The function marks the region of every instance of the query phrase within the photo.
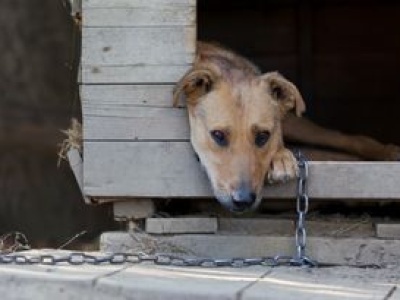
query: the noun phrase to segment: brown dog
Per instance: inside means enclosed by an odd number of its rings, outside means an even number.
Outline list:
[[[297,163],[291,152],[284,147],[283,136],[291,140],[309,144],[325,146],[343,150],[369,159],[384,160],[395,160],[399,158],[399,147],[391,145],[383,145],[371,138],[360,136],[347,136],[335,131],[325,129],[299,116],[305,111],[305,104],[297,88],[277,72],[261,73],[250,61],[232,52],[217,45],[199,42],[196,57],[193,66],[177,84],[174,93],[174,105],[177,106],[181,95],[185,96],[188,110],[192,145],[208,175],[216,197],[220,203],[232,211],[242,211],[256,208],[261,199],[261,192],[266,177],[271,181],[285,181],[295,177],[297,173]]]

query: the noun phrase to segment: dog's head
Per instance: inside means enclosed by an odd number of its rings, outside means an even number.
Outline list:
[[[216,197],[222,205],[232,211],[239,212],[257,207],[261,200],[261,193],[264,183],[264,179],[270,167],[272,157],[282,145],[281,121],[288,111],[293,110],[299,115],[304,111],[305,107],[301,95],[293,84],[276,72],[267,73],[259,76],[248,76],[235,80],[224,78],[218,69],[209,68],[190,70],[177,85],[174,92],[174,104],[177,105],[181,95],[185,96],[189,117],[192,145],[207,173],[212,185]]]

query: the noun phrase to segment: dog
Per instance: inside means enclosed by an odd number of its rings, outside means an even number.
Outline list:
[[[224,207],[234,212],[242,212],[255,209],[261,201],[261,192],[266,179],[270,182],[283,182],[295,178],[298,172],[297,163],[291,151],[285,148],[283,139],[313,145],[329,147],[347,152],[371,160],[398,160],[400,156],[400,148],[394,145],[384,145],[371,138],[363,136],[351,136],[332,130],[321,127],[302,116],[306,108],[305,103],[296,86],[277,72],[269,72],[264,74],[250,61],[228,49],[216,44],[202,42],[198,42],[196,56],[192,67],[176,85],[173,94],[173,106],[178,106],[181,98],[185,98],[189,119],[191,144],[208,176],[216,198]]]

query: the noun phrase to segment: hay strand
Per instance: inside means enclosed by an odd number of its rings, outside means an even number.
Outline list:
[[[78,120],[74,118],[72,118],[70,127],[66,130],[62,130],[60,131],[66,135],[66,137],[60,145],[59,144],[60,149],[58,153],[58,165],[59,167],[62,160],[67,160],[67,155],[68,151],[72,149],[77,149],[81,155],[82,153],[82,143],[83,137],[82,130],[82,126]]]

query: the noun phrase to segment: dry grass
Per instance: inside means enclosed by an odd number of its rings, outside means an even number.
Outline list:
[[[82,130],[82,126],[78,120],[74,118],[72,118],[70,127],[66,130],[62,130],[60,131],[66,135],[66,137],[60,145],[59,144],[60,149],[58,153],[58,164],[59,166],[62,160],[67,160],[67,154],[70,149],[77,149],[81,154],[82,152],[82,141],[83,137]]]

